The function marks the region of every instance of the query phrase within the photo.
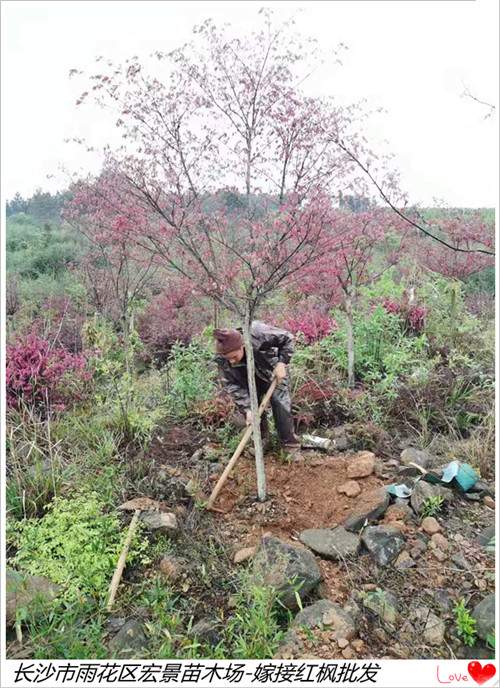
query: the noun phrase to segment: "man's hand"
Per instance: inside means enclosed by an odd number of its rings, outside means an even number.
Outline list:
[[[282,382],[285,378],[287,374],[287,371],[286,366],[283,362],[279,362],[276,366],[274,370],[274,376],[276,377],[278,384]]]
[[[246,422],[247,426],[252,424],[253,416],[252,417],[252,412],[251,410],[247,410],[246,413]]]

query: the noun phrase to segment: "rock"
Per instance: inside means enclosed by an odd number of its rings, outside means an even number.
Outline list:
[[[439,562],[443,562],[447,560],[447,554],[442,551],[443,550],[437,549],[432,549],[432,554]]]
[[[407,551],[403,550],[398,556],[395,563],[395,568],[399,570],[403,570],[412,567],[416,565],[414,560],[412,559]]]
[[[490,486],[485,480],[480,479],[467,491],[474,493],[480,493],[480,496],[488,495],[494,498],[494,485]]]
[[[495,508],[495,501],[491,496],[487,495],[483,497],[483,501],[484,505],[494,510]]]
[[[399,504],[396,503],[389,506],[385,514],[384,521],[388,522],[395,521],[402,521],[406,522],[413,517],[413,512],[407,503]]]
[[[46,606],[57,597],[60,591],[60,586],[55,584],[47,578],[42,576],[35,576],[23,574],[12,569],[6,568],[6,622],[7,626],[13,626],[16,621],[16,612],[23,610],[28,610],[32,618],[41,613]]]
[[[190,631],[189,635],[204,643],[214,646],[220,642],[221,638],[221,623],[217,620],[208,617],[204,617],[194,624]]]
[[[444,551],[448,551],[449,545],[448,540],[440,533],[434,533],[431,538],[431,547]]]
[[[257,550],[257,546],[252,546],[254,547],[249,547],[243,548],[239,550],[234,554],[233,561],[236,565],[252,558],[255,554]]]
[[[422,521],[421,526],[424,531],[429,535],[433,535],[437,533],[442,529],[438,522],[434,517],[425,517]]]
[[[386,643],[388,640],[388,635],[382,628],[378,627],[374,629],[373,633],[378,640],[382,643]]]
[[[400,459],[401,463],[407,466],[411,463],[414,463],[423,468],[427,468],[432,461],[432,456],[428,452],[411,447],[410,447],[401,451]]]
[[[172,532],[178,530],[178,525],[176,516],[174,513],[166,512],[149,511],[141,513],[140,519],[150,530],[162,530]]]
[[[334,428],[330,435],[334,442],[334,446],[335,450],[340,451],[344,451],[348,449],[350,442],[348,434],[345,426],[339,426],[341,427]]]
[[[205,451],[205,449],[206,448],[202,447],[198,449],[191,455],[190,459],[191,460],[189,461],[194,463],[199,461],[204,457]]]
[[[130,619],[124,624],[115,636],[108,642],[109,651],[113,657],[122,658],[126,658],[141,659],[147,647],[147,640],[144,632],[142,623],[136,619]]]
[[[372,474],[375,466],[375,456],[372,452],[366,451],[358,454],[350,459],[347,466],[347,476],[350,478],[361,478],[366,477]]]
[[[495,526],[494,524],[485,528],[481,531],[477,537],[477,541],[481,546],[485,546],[489,544],[492,538],[495,537]]]
[[[346,530],[357,532],[362,528],[366,521],[371,522],[375,521],[383,515],[389,505],[390,497],[385,488],[378,488],[365,494],[363,499],[363,503],[360,503],[355,510],[348,515],[343,524]]]
[[[471,567],[465,558],[461,553],[458,553],[451,556],[451,560],[457,567],[462,569],[467,570]]]
[[[472,612],[472,616],[476,621],[476,628],[478,636],[485,641],[488,635],[494,633],[495,627],[495,594],[491,593],[475,606]]]
[[[431,612],[430,612],[427,618],[427,621],[424,629],[423,636],[425,642],[433,646],[439,646],[443,644],[445,631],[445,624],[441,619]]]
[[[342,655],[344,658],[345,659],[353,659],[355,656],[355,654],[352,648],[348,647],[346,647],[346,648],[342,650]]]
[[[309,529],[301,532],[299,536],[300,541],[320,556],[328,559],[337,560],[356,555],[359,549],[360,545],[359,537],[340,526],[334,529]]]
[[[359,484],[353,480],[349,480],[337,488],[337,492],[347,494],[345,495],[349,497],[355,497],[359,495],[361,491]]]
[[[313,554],[309,550],[292,546],[273,537],[262,538],[261,545],[253,561],[253,574],[257,584],[261,583],[274,587],[280,596],[281,603],[289,609],[294,610],[298,608],[296,589],[303,600],[309,593],[316,588],[321,580],[321,574]]]
[[[304,651],[302,639],[297,631],[293,629],[288,629],[279,644],[273,659],[293,659],[301,655]]]
[[[160,560],[159,567],[160,571],[167,580],[174,582],[180,579],[186,567],[186,562],[178,558],[171,555],[166,555]]]
[[[368,593],[363,597],[363,606],[375,613],[383,622],[393,626],[397,623],[398,617],[398,599],[393,593],[379,589]]]
[[[451,501],[453,497],[452,491],[437,485],[433,485],[423,480],[419,480],[414,486],[410,501],[412,507],[416,514],[420,514],[427,500],[434,497],[441,496],[444,501]]]
[[[356,639],[352,640],[351,645],[354,649],[358,653],[363,651],[364,647],[364,643],[363,640],[359,639]]]
[[[340,638],[338,639],[337,640],[337,644],[340,649],[344,649],[345,648],[349,645],[349,641],[345,638]]]
[[[434,598],[436,602],[440,609],[446,612],[451,609],[452,603],[449,592],[445,589],[437,589],[434,593]]]
[[[363,532],[361,536],[361,540],[371,555],[380,565],[385,566],[394,561],[404,546],[405,542],[405,538],[398,529],[390,526],[369,526]]]
[[[481,497],[479,493],[474,493],[466,492],[465,494],[464,492],[464,496],[468,501],[472,501],[479,502],[481,498]]]
[[[328,628],[336,639],[343,638],[350,640],[356,635],[357,629],[355,621],[349,613],[336,604],[328,600],[322,599],[306,607],[297,614],[292,623],[293,628],[305,627],[310,629],[320,627]]]

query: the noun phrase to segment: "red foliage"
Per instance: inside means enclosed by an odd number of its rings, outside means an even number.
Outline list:
[[[495,262],[495,256],[473,251],[479,249],[494,251],[495,234],[494,219],[486,220],[482,211],[455,210],[449,211],[448,216],[434,220],[431,225],[440,231],[447,242],[458,249],[472,252],[455,251],[424,237],[419,237],[416,243],[417,254],[421,263],[427,268],[444,276],[454,279],[463,280],[487,267],[494,266]]]
[[[229,419],[232,414],[236,411],[236,407],[231,397],[228,394],[222,393],[217,396],[207,401],[199,403],[196,407],[196,411],[202,416],[204,425],[207,427],[217,428],[223,426]]]
[[[6,391],[7,403],[10,408],[18,408],[24,404],[46,415],[50,409],[54,411],[64,410],[67,406],[83,398],[86,383],[91,379],[91,374],[86,368],[87,361],[84,355],[75,355],[62,348],[53,348],[50,342],[32,332],[23,337],[18,337],[16,341],[6,347]]]
[[[284,323],[285,328],[294,334],[301,333],[308,344],[318,341],[338,327],[336,322],[333,318],[312,309],[298,314],[294,317],[289,317]]]
[[[162,363],[166,361],[171,347],[177,341],[188,344],[193,336],[199,333],[210,321],[211,314],[194,295],[192,286],[187,279],[176,279],[169,282],[163,292],[152,300],[145,312],[138,319],[137,328],[142,341],[146,344],[149,354],[155,358],[157,362]]]
[[[425,326],[425,321],[428,310],[423,306],[415,304],[409,305],[405,299],[399,302],[393,300],[386,297],[383,302],[384,309],[389,313],[397,315],[401,317],[406,332],[411,332],[415,334],[418,334],[422,332]]]

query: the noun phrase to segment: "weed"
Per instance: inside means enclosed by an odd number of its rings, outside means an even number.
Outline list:
[[[476,624],[476,620],[471,615],[468,609],[466,608],[464,598],[454,606],[455,620],[458,636],[461,637],[465,645],[472,646],[476,643],[477,632],[475,628]]]
[[[444,502],[444,498],[440,495],[435,495],[427,498],[423,503],[421,511],[422,517],[434,516],[441,512]]]
[[[103,506],[96,494],[92,493],[69,499],[57,498],[48,506],[46,516],[37,520],[32,519],[9,525],[7,538],[18,547],[13,563],[30,574],[46,576],[63,587],[62,596],[68,600],[82,599],[82,595],[90,595],[101,600],[106,593],[126,534],[122,531],[117,515],[103,513]],[[137,536],[130,549],[129,562],[139,557],[148,545]]]

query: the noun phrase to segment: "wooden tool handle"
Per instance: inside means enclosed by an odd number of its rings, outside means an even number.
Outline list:
[[[246,429],[242,437],[238,446],[222,474],[212,492],[207,503],[207,509],[211,509],[215,500],[231,471],[244,449],[252,433],[252,427],[250,424]],[[273,378],[270,386],[262,400],[258,410],[258,416],[260,418],[268,403],[277,385],[277,379]]]
[[[132,537],[136,528],[140,512],[140,510],[136,510],[129,526],[128,533],[113,576],[109,589],[109,593],[107,605],[107,611],[110,612],[112,607],[119,583],[121,579]]]

